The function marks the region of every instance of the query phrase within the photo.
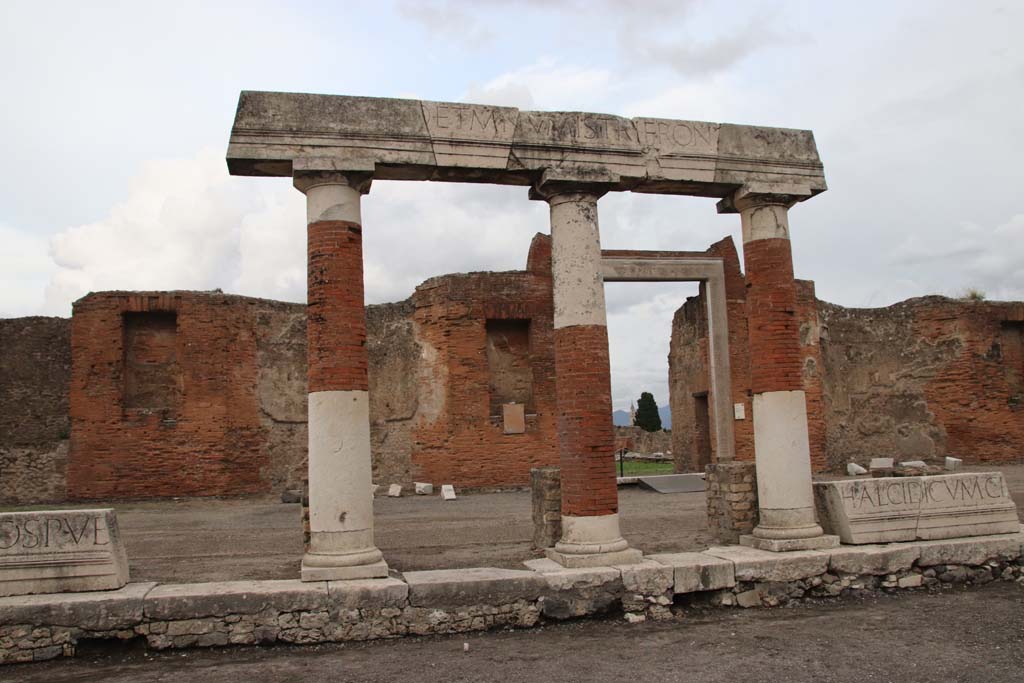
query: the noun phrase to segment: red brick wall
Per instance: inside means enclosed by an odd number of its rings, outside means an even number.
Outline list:
[[[553,311],[550,272],[550,246],[548,237],[539,235],[531,247],[528,272],[476,273],[435,277],[419,286],[414,295],[416,336],[422,348],[418,380],[419,403],[413,425],[412,467],[414,480],[468,487],[522,486],[529,484],[531,467],[558,465],[552,321]],[[533,413],[526,414],[526,433],[505,435],[500,417],[494,417],[491,409],[486,320],[529,320],[529,355],[532,372]]]
[[[192,296],[175,293],[94,294],[75,302],[71,336],[72,368],[70,385],[71,447],[67,478],[69,499],[119,498],[243,494],[267,490],[267,483],[261,477],[265,436],[259,421],[256,392],[256,344],[248,311],[223,296]],[[125,313],[176,313],[177,329],[174,335],[178,389],[169,408],[150,409],[126,406]],[[169,337],[151,334],[148,341],[158,346]]]

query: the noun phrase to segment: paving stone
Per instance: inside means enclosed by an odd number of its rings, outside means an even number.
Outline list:
[[[652,560],[671,567],[674,573],[673,581],[675,594],[731,588],[735,585],[734,563],[730,560],[719,558],[703,553],[685,553],[661,554],[647,556]]]
[[[29,624],[75,626],[88,630],[105,631],[130,628],[142,622],[144,614],[144,598],[158,584],[151,582],[131,583],[118,590],[74,593],[13,596],[0,599],[0,624]]]
[[[499,605],[521,600],[533,601],[539,598],[548,587],[545,577],[537,572],[496,568],[468,568],[470,569],[436,570],[405,572],[404,578],[409,588],[409,603],[415,607],[452,607],[470,605]]]
[[[408,585],[397,578],[390,578],[346,580],[342,581],[331,581],[327,583],[329,608],[335,610],[339,608],[352,609],[379,609],[389,607],[403,607],[408,604]]]
[[[547,583],[548,587],[554,590],[568,590],[606,586],[621,584],[621,574],[618,569],[610,567],[566,568],[547,558],[538,558],[524,562],[529,569],[542,575]]]
[[[1021,557],[1024,543],[1024,533],[1019,532],[1013,534],[982,536],[960,539],[947,539],[939,541],[928,541],[920,542],[921,555],[917,563],[923,567],[948,564],[961,565],[979,565],[992,558],[1011,560]]]
[[[704,553],[711,556],[733,561],[736,581],[795,581],[823,574],[827,571],[829,563],[829,551],[797,551],[778,553],[741,546],[723,546],[710,548]]]
[[[625,565],[620,565],[613,567],[621,572],[623,587],[628,592],[648,596],[659,595],[671,591],[674,583],[674,572],[672,568],[655,561],[645,560],[638,563]]]
[[[276,580],[272,581],[242,581],[184,584],[172,584],[156,586],[145,598],[145,613],[148,618],[156,620],[176,620],[233,614],[255,614],[267,609],[284,612],[326,610],[328,601],[328,591],[327,582],[304,582],[297,580]]]
[[[909,569],[920,556],[920,545],[915,543],[900,544],[845,546],[829,551],[831,571],[840,573],[882,575]]]

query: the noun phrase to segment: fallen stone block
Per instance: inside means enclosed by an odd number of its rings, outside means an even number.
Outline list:
[[[894,458],[873,458],[869,464],[870,473],[875,477],[883,477],[891,475],[892,472],[895,466]]]
[[[723,589],[735,586],[734,564],[731,560],[719,558],[703,553],[687,553],[659,554],[648,556],[650,560],[663,564],[673,569],[673,589],[676,594]]]
[[[63,594],[28,595],[0,598],[0,625],[15,624],[30,624],[42,626],[68,626],[93,631],[106,631],[130,629],[144,620],[144,597],[158,584],[151,582],[140,583],[131,583],[117,590]]]
[[[867,474],[868,470],[860,465],[852,462],[847,464],[847,474],[850,476],[857,476]]]
[[[826,573],[829,565],[829,551],[814,550],[804,551],[794,551],[779,553],[742,546],[723,546],[710,548],[702,553],[731,561],[734,566],[735,581],[795,581]]]
[[[415,490],[416,495],[433,495],[433,484],[420,482],[415,482],[414,484]]]
[[[400,497],[402,493],[402,486],[398,484],[391,484],[388,491],[388,497]]]
[[[953,457],[946,457],[944,464],[946,471],[958,471],[961,469],[963,461],[961,459]]]
[[[120,535],[114,509],[87,509],[0,513],[0,597],[33,594],[111,590],[123,587],[129,581],[129,568],[124,546]]]
[[[456,495],[455,490],[453,485],[449,484],[444,484],[441,488],[442,499],[447,501],[456,499]]]
[[[911,468],[924,468],[929,466],[925,461],[921,460],[913,460],[909,461],[900,461],[900,467]]]
[[[299,490],[286,490],[281,493],[280,499],[283,504],[294,504],[302,502],[302,492]]]
[[[496,568],[471,568],[467,569],[417,571],[403,573],[409,589],[409,604],[415,607],[436,607],[443,608],[473,605],[501,605],[521,600],[536,601],[548,587],[545,577],[537,572]]]
[[[216,617],[234,614],[255,614],[268,609],[283,612],[326,610],[328,599],[327,582],[305,582],[297,580],[268,580],[264,581],[240,581],[160,585],[152,589],[146,597],[144,609],[147,618],[164,621]]]
[[[985,472],[868,480],[848,480],[817,482],[813,484],[819,521],[828,534],[837,534],[845,544],[863,544],[953,538],[1015,532],[1020,528],[1016,507],[1008,492],[1002,472]]]

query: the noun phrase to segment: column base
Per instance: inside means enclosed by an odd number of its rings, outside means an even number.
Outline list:
[[[818,550],[835,548],[839,546],[839,536],[824,534],[812,537],[792,539],[774,539],[762,538],[751,535],[741,535],[739,539],[739,545],[774,552],[784,552],[804,550]]]
[[[551,560],[566,568],[586,568],[603,566],[636,564],[642,561],[643,554],[640,550],[630,548],[614,551],[583,554],[573,554],[562,552],[556,549],[550,548],[545,550],[546,557]]]
[[[371,564],[344,566],[309,566],[304,558],[301,569],[301,581],[305,582],[384,578],[389,577],[389,569],[387,563],[382,560]],[[319,556],[321,563],[323,556]]]

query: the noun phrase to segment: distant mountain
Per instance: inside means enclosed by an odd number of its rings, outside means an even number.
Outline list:
[[[672,429],[672,419],[671,415],[670,406],[664,405],[659,407],[659,415],[661,419],[663,429]]]
[[[613,411],[613,424],[616,426],[631,426],[628,411],[622,409]],[[670,406],[666,405],[659,407],[659,412],[662,422],[663,429],[672,429],[672,423]]]

